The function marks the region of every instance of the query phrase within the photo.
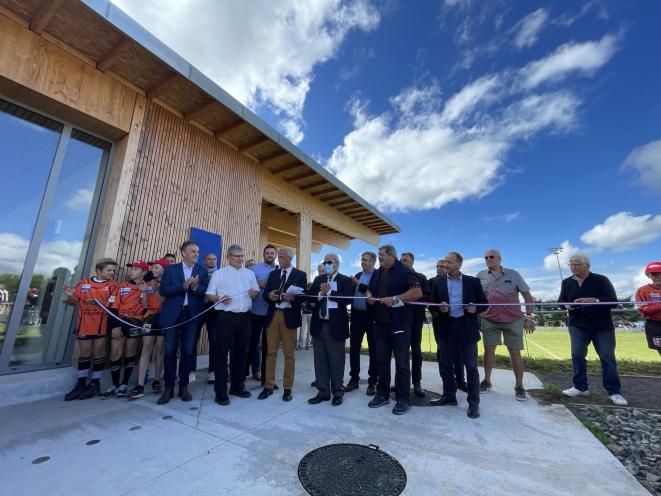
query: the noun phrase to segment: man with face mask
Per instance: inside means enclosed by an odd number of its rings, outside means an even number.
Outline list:
[[[318,404],[324,401],[329,401],[333,395],[332,406],[342,405],[344,392],[343,377],[345,362],[345,342],[349,335],[349,325],[347,311],[347,306],[351,300],[337,297],[345,297],[353,295],[353,283],[351,278],[338,272],[340,262],[338,255],[330,253],[324,257],[324,274],[317,276],[307,294],[318,297],[310,300],[314,308],[311,319],[310,330],[313,340],[315,373],[318,392],[316,396],[307,401],[311,404]]]

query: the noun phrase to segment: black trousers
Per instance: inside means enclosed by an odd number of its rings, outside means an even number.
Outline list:
[[[245,387],[245,377],[244,373],[250,338],[250,312],[238,313],[214,310],[216,318],[214,324],[216,337],[215,342],[215,355],[216,377],[214,388],[217,397],[227,395],[227,376],[228,354],[230,368],[231,382],[230,391],[242,391]]]
[[[335,340],[332,335],[329,322],[322,322],[320,332],[318,336],[313,336],[313,344],[314,364],[315,374],[319,396],[330,399],[330,395],[341,398],[344,394],[343,379],[345,364],[345,340]]]
[[[465,319],[461,317],[459,318],[450,318],[451,333],[449,339],[444,339],[441,343],[439,362],[439,367],[443,384],[443,395],[451,399],[456,398],[457,387],[454,372],[454,363],[458,351],[462,354],[464,361],[467,375],[468,395],[467,400],[470,406],[478,406],[480,401],[479,384],[480,383],[477,360],[477,342],[470,342],[465,339]]]
[[[375,346],[373,336],[374,331],[372,322],[368,315],[366,310],[361,310],[351,309],[350,339],[350,380],[358,382],[360,377],[360,357],[361,347],[364,335],[367,334],[369,358],[368,375],[368,385],[376,385],[378,381],[378,374],[376,368],[376,361],[374,357],[375,351]]]
[[[422,331],[425,319],[424,320],[424,315],[414,315],[412,319],[411,328],[411,343],[410,347],[411,351],[411,372],[413,385],[421,382],[422,368],[422,352],[421,347],[422,335]]]
[[[378,380],[377,389],[377,395],[383,398],[389,398],[391,371],[391,358],[394,353],[396,366],[395,377],[395,388],[397,401],[410,402],[410,389],[411,381],[409,355],[410,339],[410,322],[403,318],[402,328],[396,333],[390,324],[375,323],[374,328],[375,356],[377,363]]]
[[[248,376],[250,373],[250,369],[252,358],[257,351],[261,341],[262,344],[261,349],[260,369],[262,380],[264,380],[265,372],[266,348],[266,339],[264,321],[265,323],[265,316],[257,315],[249,313],[250,321],[250,336],[249,345],[246,363],[245,365],[244,376]],[[253,370],[253,374],[257,371]]]
[[[457,382],[465,382],[465,368],[464,361],[460,347],[457,347],[456,352],[456,356],[454,357],[453,366],[455,378]],[[439,374],[441,373],[440,366],[440,357],[441,349],[444,345],[439,336],[439,324],[437,319],[432,319],[432,325],[435,339],[437,346],[437,361],[439,364]]]

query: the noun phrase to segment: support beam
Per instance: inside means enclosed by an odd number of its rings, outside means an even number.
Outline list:
[[[303,172],[291,177],[285,178],[285,180],[291,183],[294,182],[301,180],[307,179],[318,175],[317,174],[316,172],[312,170],[307,170]],[[324,179],[324,183],[327,182]],[[298,187],[301,188],[302,190],[302,187]]]
[[[271,140],[270,139],[270,138],[266,136],[262,135],[257,139],[253,140],[250,142],[240,147],[239,150],[242,153],[248,153],[253,149]]]
[[[184,113],[184,118],[186,121],[190,121],[194,119],[203,113],[217,105],[217,102],[214,100],[210,100],[202,103],[185,114]]]
[[[299,213],[297,216],[298,232],[297,247],[296,245],[297,255],[297,268],[306,272],[309,279],[311,267],[312,234],[312,217],[307,213]]]
[[[30,29],[40,36],[44,28],[48,25],[59,5],[62,0],[51,0],[43,2],[42,6],[34,16],[30,23]]]
[[[104,72],[116,61],[123,52],[132,42],[132,40],[128,38],[125,38],[118,43],[108,52],[99,59],[96,64],[97,69]]]
[[[289,152],[285,150],[280,150],[278,152],[266,157],[261,160],[262,165],[267,166],[281,158],[289,154]]]
[[[351,217],[353,215],[365,211],[365,207],[359,205],[349,210],[345,210],[343,213]]]
[[[290,215],[288,211],[282,212],[275,208],[262,205],[261,214],[261,225],[270,227],[272,232],[273,230],[292,235],[296,235],[298,231],[298,227],[295,215]],[[312,229],[312,238],[313,242],[329,245],[342,249],[348,249],[351,238],[323,227],[319,224],[313,222]]]
[[[363,213],[356,215],[349,215],[351,218],[360,222],[361,222],[372,217],[374,217],[374,214],[370,212],[365,212],[367,213]]]
[[[311,182],[311,183],[299,186],[297,187],[303,191],[316,188],[325,184],[328,184],[328,180],[322,178],[321,179]]]
[[[334,190],[329,192],[320,194],[318,192],[316,195],[317,198],[323,201],[328,201],[337,199],[346,196],[346,195],[343,191],[339,190]]]
[[[297,159],[295,162],[283,165],[275,169],[269,171],[273,174],[277,175],[281,174],[290,170],[292,170],[301,167],[305,165]]]
[[[214,131],[214,136],[217,138],[222,138],[226,135],[235,130],[247,124],[247,122],[243,120],[239,120],[230,124],[218,129]]]
[[[269,229],[268,243],[276,245],[278,247],[286,247],[291,249],[296,255],[297,251],[297,236],[292,235],[283,233]],[[311,248],[311,253],[320,253],[322,245],[318,243],[312,241]]]
[[[166,90],[167,86],[180,75],[176,73],[172,73],[167,76],[147,90],[147,98],[152,99],[156,98],[162,94]]]
[[[352,198],[349,197],[341,199],[327,202],[329,203],[327,204],[332,207],[335,207],[355,202],[356,201]]]
[[[325,193],[329,193],[338,189],[336,186],[329,184],[330,185],[325,188],[321,189],[315,192],[311,192],[307,193],[316,197]],[[319,186],[314,186],[317,187],[322,185],[317,185]]]

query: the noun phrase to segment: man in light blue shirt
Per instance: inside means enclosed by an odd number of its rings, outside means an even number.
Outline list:
[[[250,346],[248,351],[245,374],[247,377],[252,367],[252,376],[255,380],[259,380],[264,386],[264,379],[266,360],[266,334],[265,319],[268,307],[267,303],[262,296],[263,290],[269,275],[271,271],[278,268],[275,262],[277,252],[275,246],[271,245],[266,245],[263,250],[263,262],[255,265],[250,268],[255,274],[261,292],[253,300],[252,307],[250,311],[251,323],[251,331]],[[260,338],[261,340],[261,360],[260,357]]]
[[[457,318],[464,316],[463,297],[462,289],[463,281],[463,274],[459,272],[459,276],[453,277],[449,274],[447,274],[447,283],[449,299],[449,313],[450,317]]]

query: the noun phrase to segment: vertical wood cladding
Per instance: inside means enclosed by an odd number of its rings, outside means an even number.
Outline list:
[[[246,258],[255,258],[258,254],[262,191],[262,172],[260,166],[224,144],[155,103],[148,102],[138,148],[134,176],[132,181],[127,214],[122,229],[118,254],[120,269],[133,260],[150,260],[160,257],[167,252],[178,253],[178,245],[189,237],[191,226],[221,234],[224,248],[235,242],[246,248]],[[208,343],[205,334],[200,338],[200,353],[206,354]],[[226,260],[221,256],[221,264],[226,265]]]

